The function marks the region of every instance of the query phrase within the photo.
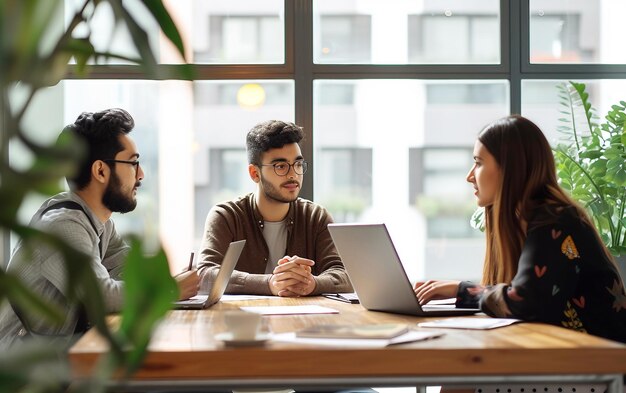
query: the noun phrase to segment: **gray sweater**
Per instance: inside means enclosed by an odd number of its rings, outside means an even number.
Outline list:
[[[227,248],[230,242],[246,239],[246,243],[226,291],[230,293],[271,295],[269,284],[271,274],[265,274],[269,251],[263,235],[264,220],[256,206],[255,197],[252,193],[235,200],[219,204],[213,207],[207,216],[201,250],[201,259],[199,265],[199,272],[201,279],[201,291],[208,291],[217,274]],[[284,255],[302,257],[315,261],[312,272],[315,277],[316,287],[311,296],[327,292],[353,292],[352,286],[327,228],[332,219],[328,212],[322,207],[310,201],[299,198],[291,203],[286,219],[288,231],[287,248]]]
[[[107,311],[114,312],[121,310],[123,285],[119,278],[129,247],[117,233],[112,219],[102,223],[79,196],[70,192],[63,192],[52,197],[43,203],[30,222],[31,226],[58,236],[79,251],[92,257],[90,263],[101,287]],[[38,243],[29,245],[20,240],[17,245],[8,266],[7,270],[18,277],[26,286],[48,301],[57,305],[68,316],[62,326],[50,326],[41,321],[31,321],[35,332],[48,335],[72,335],[77,321],[76,307],[67,303],[67,279],[63,257],[58,251],[44,244]],[[4,302],[0,308],[0,348],[8,346],[23,333],[21,322],[8,303]],[[47,207],[63,201],[75,201],[83,207],[84,211],[61,208],[52,210],[40,215]],[[95,226],[96,232],[87,216],[88,214]],[[102,259],[99,247],[102,247]]]

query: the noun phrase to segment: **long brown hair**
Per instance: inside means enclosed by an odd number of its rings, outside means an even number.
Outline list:
[[[517,272],[519,259],[526,236],[526,232],[521,222],[529,222],[535,209],[542,206],[557,210],[561,208],[573,207],[581,220],[592,228],[593,224],[584,210],[568,196],[558,184],[554,159],[550,145],[541,130],[533,122],[519,115],[512,115],[496,121],[488,126],[479,134],[478,139],[495,159],[500,169],[502,187],[498,190],[493,205],[485,207],[486,254],[483,269],[483,284],[510,283]]]

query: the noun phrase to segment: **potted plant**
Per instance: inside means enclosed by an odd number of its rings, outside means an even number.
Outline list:
[[[60,180],[71,171],[79,155],[71,141],[55,146],[46,146],[24,131],[23,116],[35,96],[45,87],[55,85],[71,71],[81,78],[89,75],[89,62],[117,58],[137,64],[147,77],[160,77],[153,49],[149,45],[147,32],[140,26],[126,2],[121,0],[81,0],[72,11],[67,27],[59,29],[63,22],[57,19],[64,1],[40,0],[0,0],[0,207],[0,228],[6,236],[9,231],[21,237],[54,245],[65,255],[71,299],[84,305],[92,322],[110,346],[110,352],[90,381],[71,383],[71,372],[65,356],[66,346],[47,340],[43,342],[35,340],[0,353],[0,392],[33,391],[104,391],[106,382],[110,378],[130,373],[141,364],[154,326],[171,306],[171,301],[176,298],[176,285],[170,276],[166,258],[162,250],[147,258],[139,240],[132,240],[124,274],[125,297],[120,328],[113,332],[106,324],[104,302],[86,258],[52,234],[43,233],[20,223],[16,213],[29,193],[50,195],[59,191]],[[97,9],[109,6],[115,16],[115,28],[126,26],[139,56],[134,58],[111,52],[98,52],[92,42],[91,26],[78,35],[77,27],[89,26]],[[21,283],[18,277],[4,270],[5,260],[0,265],[0,303],[18,304],[23,312],[44,317],[51,323],[63,322],[64,316],[59,309]],[[161,0],[141,0],[141,4],[148,10],[164,34],[184,58],[184,48],[178,31]],[[20,143],[32,152],[34,158],[31,167],[24,169],[13,167],[9,161],[8,146],[12,143]],[[174,77],[190,79],[190,65],[181,65]],[[26,99],[12,99],[17,89]],[[68,63],[72,58],[77,62],[70,70]]]
[[[586,208],[598,230],[602,240],[617,261],[624,277],[626,272],[626,132],[624,128],[626,117],[626,101],[614,104],[601,120],[590,103],[585,84],[571,82],[558,85],[562,116],[558,130],[564,137],[562,142],[554,150],[558,176],[561,186]]]

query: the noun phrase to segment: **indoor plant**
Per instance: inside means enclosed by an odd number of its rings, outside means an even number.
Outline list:
[[[570,192],[573,198],[581,203],[588,211],[605,245],[621,264],[622,272],[626,272],[623,259],[626,253],[626,132],[624,128],[626,103],[622,101],[612,106],[601,120],[589,101],[589,96],[583,83],[570,82],[558,85],[561,108],[560,114],[566,115],[559,119],[560,123],[558,130],[563,136],[563,140],[554,150],[558,176],[561,186]]]
[[[65,254],[72,300],[84,304],[91,321],[108,342],[111,349],[108,358],[101,361],[102,367],[94,371],[94,379],[81,383],[69,383],[69,368],[64,355],[65,343],[31,340],[28,344],[0,352],[0,392],[37,391],[104,391],[104,382],[113,375],[125,375],[140,364],[155,324],[167,311],[176,295],[176,285],[170,276],[166,258],[162,250],[150,258],[143,255],[141,242],[132,240],[124,274],[125,286],[125,300],[120,328],[111,332],[106,323],[102,297],[85,257],[52,235],[39,232],[20,223],[17,217],[18,210],[29,193],[53,194],[59,191],[60,180],[71,170],[80,154],[69,140],[56,146],[45,146],[34,136],[25,132],[23,118],[34,97],[45,87],[55,85],[70,72],[79,77],[89,76],[89,62],[117,58],[136,64],[146,77],[160,77],[154,53],[148,42],[148,35],[129,10],[142,4],[150,13],[164,34],[184,57],[183,40],[161,0],[138,0],[133,3],[121,0],[83,0],[73,3],[78,7],[71,9],[61,0],[0,0],[0,229],[13,232],[19,236],[53,244]],[[108,6],[113,11],[115,28],[126,27],[139,56],[132,58],[111,52],[98,52],[93,45],[90,23],[97,9]],[[0,304],[8,299],[21,307],[25,314],[37,314],[45,317],[53,324],[64,317],[55,307],[23,285],[17,277],[1,268],[7,264],[4,260],[0,265]],[[33,162],[29,168],[19,169],[12,166],[9,160],[9,143],[20,143],[32,152]],[[177,78],[190,78],[188,65],[176,68],[182,71]],[[70,17],[65,28],[58,17],[64,10]],[[77,65],[67,65],[72,57]],[[77,27],[84,27],[79,35]]]

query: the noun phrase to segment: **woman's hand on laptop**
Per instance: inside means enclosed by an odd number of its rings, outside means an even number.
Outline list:
[[[414,290],[420,304],[423,305],[427,303],[431,300],[453,298],[457,296],[458,287],[461,281],[446,280],[448,281],[430,280],[425,282],[417,282],[414,287]]]
[[[274,270],[269,282],[270,290],[274,295],[286,297],[291,297],[306,296],[313,292],[316,286],[315,280],[311,272],[311,267],[316,263],[309,259],[294,256],[292,257],[285,257],[278,261],[278,265]]]

